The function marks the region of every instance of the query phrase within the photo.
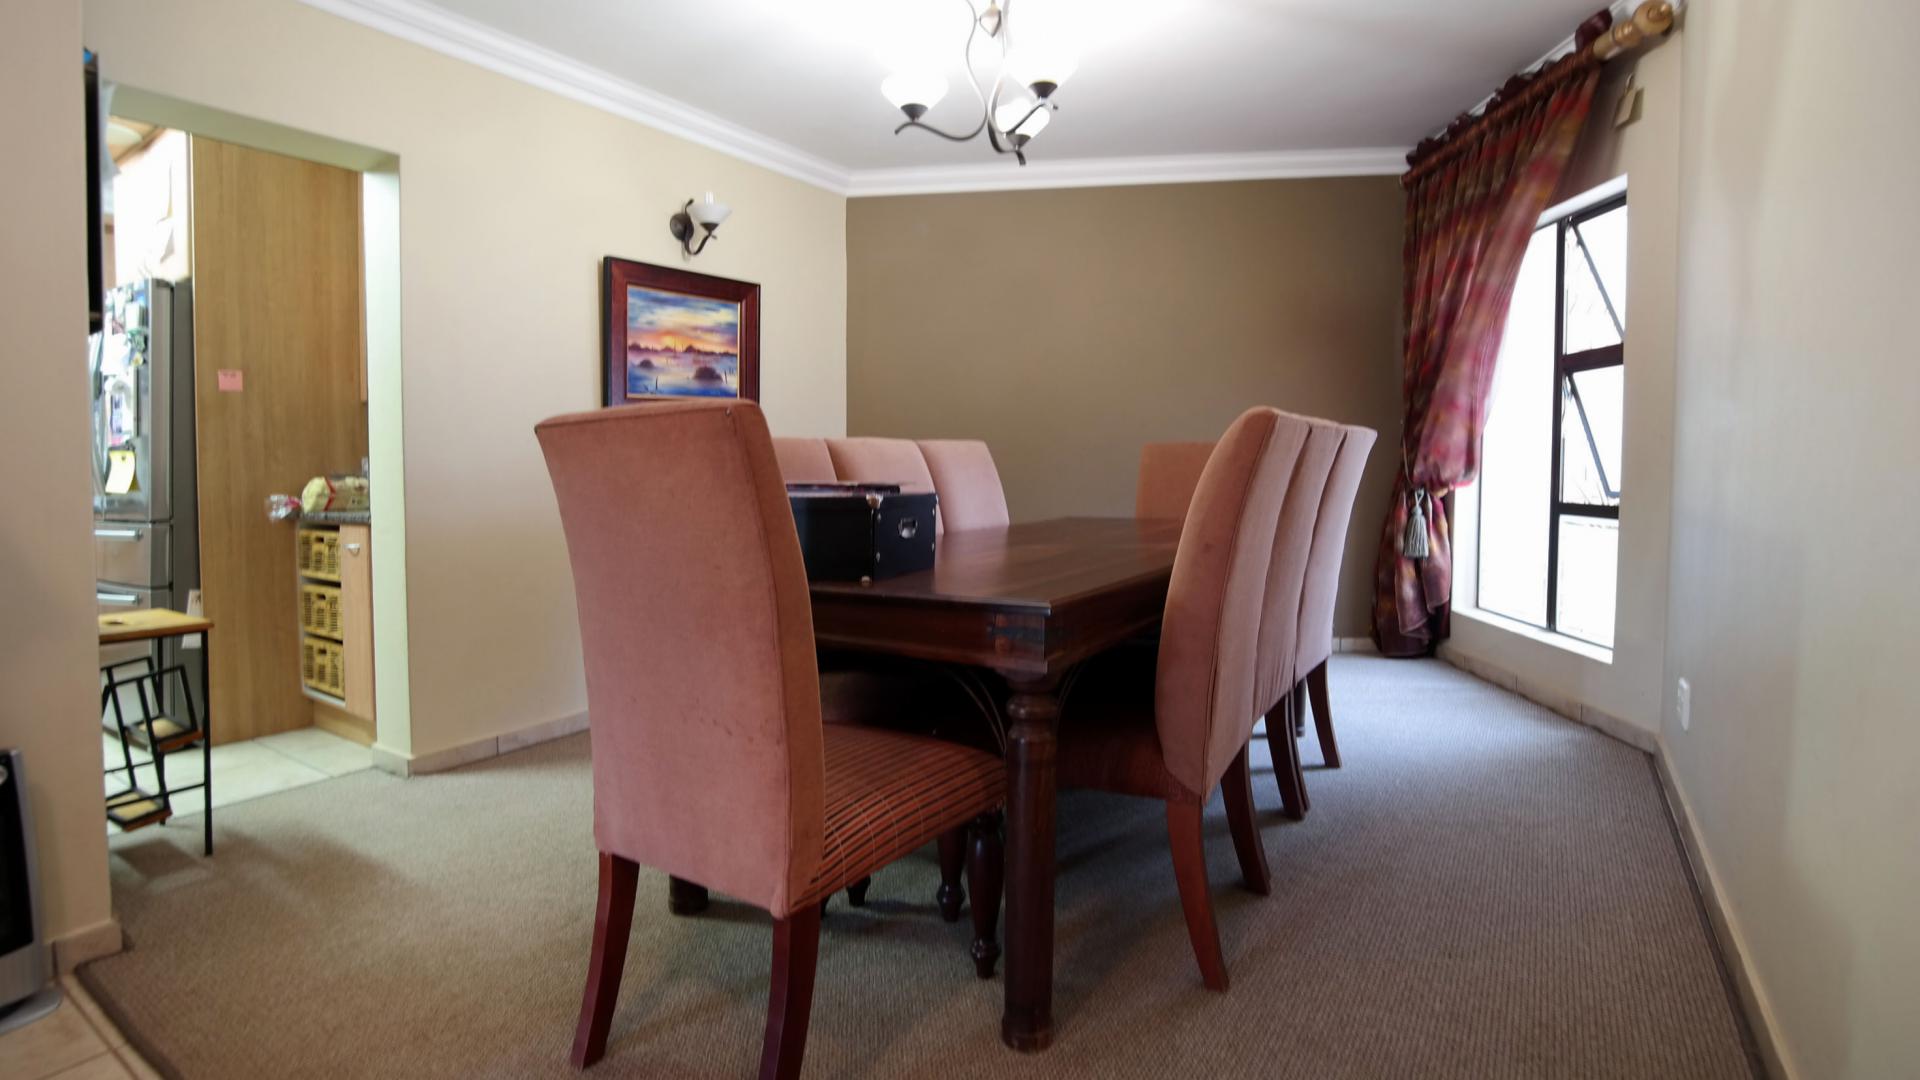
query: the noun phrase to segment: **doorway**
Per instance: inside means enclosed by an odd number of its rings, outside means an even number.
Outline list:
[[[172,519],[96,523],[96,553],[111,548],[109,534],[164,527],[175,539],[139,594],[110,577],[144,572],[97,557],[101,605],[164,606],[203,615],[216,626],[211,635],[145,649],[142,661],[103,676],[102,751],[108,791],[132,788],[108,828],[134,830],[205,809],[203,779],[211,769],[213,808],[371,767],[383,746],[404,756],[408,739],[405,696],[380,694],[379,664],[398,655],[404,692],[404,609],[381,618],[375,583],[405,585],[398,548],[375,569],[377,510],[400,514],[400,501],[372,496],[381,469],[376,444],[398,456],[397,161],[352,147],[343,153],[322,141],[122,89],[104,128],[113,162],[106,241],[107,325],[100,338],[125,343],[162,310],[175,326],[164,348],[147,341],[137,363],[151,380],[170,362],[177,391],[170,409],[149,407],[147,425],[192,432],[167,463],[95,416],[96,440],[153,456],[142,490],[175,492]],[[201,740],[154,733],[152,718],[164,714],[190,735],[210,704]],[[397,697],[396,716],[382,716],[381,697]],[[382,622],[399,640],[381,649]],[[103,671],[123,658],[102,653]]]

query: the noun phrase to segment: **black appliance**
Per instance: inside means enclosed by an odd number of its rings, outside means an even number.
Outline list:
[[[58,990],[52,986],[39,909],[32,827],[20,751],[0,748],[0,1033],[18,1027],[51,1011],[60,1001]]]
[[[852,484],[807,484],[787,487],[809,581],[872,581],[930,569],[934,566],[937,495],[933,493],[903,493],[898,485]]]

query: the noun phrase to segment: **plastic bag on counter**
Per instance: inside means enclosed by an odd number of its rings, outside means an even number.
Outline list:
[[[309,481],[301,493],[300,504],[304,513],[324,511],[364,511],[370,507],[368,479],[364,476],[337,475],[316,477]]]
[[[265,501],[267,520],[275,522],[298,517],[302,511],[300,498],[285,494],[270,494]]]

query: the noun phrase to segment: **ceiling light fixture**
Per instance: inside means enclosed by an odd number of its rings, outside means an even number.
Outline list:
[[[712,192],[707,192],[703,200],[689,199],[683,209],[670,217],[670,230],[673,236],[682,243],[683,249],[688,256],[696,256],[701,253],[718,228],[730,214],[730,208],[727,204],[716,201]],[[697,246],[692,243],[696,224],[703,233]]]
[[[1013,155],[1024,166],[1024,147],[1045,128],[1055,108],[1051,97],[1076,69],[1074,57],[1067,50],[1033,44],[1014,47],[1010,16],[1013,0],[987,0],[984,8],[975,0],[962,0],[971,14],[971,26],[963,53],[968,80],[981,107],[980,120],[970,132],[956,135],[927,123],[922,118],[946,94],[947,80],[939,71],[928,68],[896,71],[881,82],[881,93],[908,118],[894,130],[896,134],[915,127],[954,142],[970,141],[984,133],[996,153]],[[1000,64],[989,91],[983,90],[973,62],[973,44],[981,32],[1000,46]]]

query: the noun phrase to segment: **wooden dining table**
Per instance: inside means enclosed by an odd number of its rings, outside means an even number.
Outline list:
[[[934,569],[864,584],[819,582],[810,586],[815,636],[819,647],[914,658],[1004,680],[1006,729],[1005,1004],[1001,1037],[1020,1051],[1043,1051],[1053,1039],[1052,994],[1054,916],[1056,752],[1062,681],[1076,664],[1155,627],[1162,616],[1181,524],[1129,518],[1061,518],[996,529],[947,532],[938,540]]]

